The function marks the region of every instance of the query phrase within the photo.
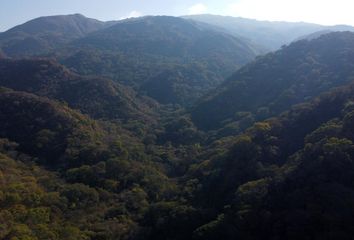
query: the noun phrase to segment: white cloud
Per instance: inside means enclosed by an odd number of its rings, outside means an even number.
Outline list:
[[[224,9],[224,14],[234,16],[238,16],[263,20],[275,20],[298,21],[302,21],[326,24],[336,24],[341,23],[354,24],[354,17],[352,11],[354,7],[354,2],[351,0],[296,0],[298,1],[290,0],[266,0],[268,1],[260,0],[235,0],[234,4],[230,4]]]
[[[192,15],[197,14],[202,14],[207,12],[207,6],[205,4],[199,3],[194,5],[189,8],[188,9],[188,14]]]
[[[143,16],[143,14],[141,12],[134,10],[132,11],[127,15],[119,19],[123,20],[122,19],[134,18]]]

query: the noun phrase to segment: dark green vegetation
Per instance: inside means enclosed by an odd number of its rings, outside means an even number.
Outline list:
[[[0,62],[0,85],[9,88],[20,91],[24,91],[66,102],[71,108],[78,109],[94,118],[117,119],[121,120],[136,119],[136,120],[149,118],[157,104],[153,101],[145,97],[140,97],[131,89],[105,78],[99,77],[83,77],[73,73],[61,65],[52,60],[39,59],[33,60],[20,60],[2,59]]]
[[[0,219],[1,223],[0,228],[0,239],[85,239],[84,235],[77,226],[73,225],[69,220],[71,216],[62,214],[65,212],[72,214],[75,212],[69,208],[68,201],[64,196],[64,187],[68,189],[75,185],[63,185],[62,181],[53,174],[38,167],[33,164],[24,164],[20,162],[26,160],[26,156],[22,155],[14,159],[0,153],[0,188],[1,204]],[[16,144],[6,141],[8,140],[0,139],[1,152],[12,149],[11,150],[14,155],[19,153],[14,151]]]
[[[173,103],[188,105],[192,103],[203,94],[214,87],[242,65],[252,60],[260,52],[247,42],[215,30],[206,25],[201,25],[192,21],[174,17],[160,16],[162,17],[147,17],[123,21],[103,30],[93,33],[70,44],[67,48],[60,51],[58,57],[63,64],[82,74],[92,74],[106,76],[125,84],[132,86],[140,92],[158,100],[162,103]]]
[[[231,147],[194,167],[190,174],[193,178],[189,181],[197,181],[202,185],[193,198],[196,203],[219,209],[218,217],[194,231],[194,236],[198,239],[322,239],[352,239],[353,230],[352,226],[354,193],[353,178],[354,157],[353,132],[353,106],[354,86],[350,85],[321,96],[312,102],[299,105],[284,113],[280,117],[257,123],[243,134],[228,140],[227,145]],[[211,197],[210,192],[214,193]]]
[[[115,22],[102,22],[87,18],[81,15],[70,15],[38,18],[0,34],[0,46],[6,55],[11,57],[44,55],[56,58],[67,67],[83,75],[98,75],[108,77],[118,82],[134,87],[138,92],[156,99],[161,103],[181,104],[185,106],[189,105],[208,91],[216,86],[241,66],[253,60],[261,51],[247,41],[217,30],[211,26],[180,18],[163,16],[132,19]],[[165,92],[164,96],[158,93]]]
[[[297,23],[287,22],[282,22],[260,21],[237,17],[231,17],[206,14],[202,15],[197,15],[185,16],[184,18],[203,22],[218,27],[222,30],[235,36],[251,40],[255,44],[267,50],[278,50],[282,45],[291,43],[293,41],[304,37],[315,32],[326,31],[354,31],[354,27],[345,25],[327,26],[320,25],[301,22]]]
[[[192,117],[199,127],[206,129],[216,129],[224,126],[231,131],[243,130],[256,120],[261,120],[275,115],[287,109],[292,105],[312,98],[329,89],[346,84],[354,79],[354,33],[347,32],[329,34],[311,41],[298,41],[276,52],[268,54],[245,66],[202,100],[195,108],[192,113]],[[225,106],[221,108],[217,106]]]
[[[69,15],[45,17],[38,18],[25,23],[0,34],[0,46],[7,55],[13,57],[18,57],[30,55],[36,55],[47,52],[73,40],[84,36],[89,33],[104,28],[108,23],[101,22],[97,20],[87,18],[79,14]]]
[[[174,182],[168,179],[164,173],[168,168],[161,158],[164,152],[154,154],[151,148],[150,155],[146,155],[144,145],[133,135],[113,124],[95,121],[69,108],[61,103],[26,93],[1,88],[0,95],[0,129],[2,153],[8,156],[1,155],[2,181],[9,180],[11,184],[3,183],[1,190],[1,199],[0,203],[2,220],[7,225],[0,229],[0,233],[3,239],[9,239],[13,236],[22,239],[118,239],[122,236],[129,236],[134,229],[138,228],[136,220],[141,219],[150,202],[173,197],[177,188]],[[37,166],[44,166],[53,173],[46,172]],[[5,178],[9,174],[15,174],[10,178]],[[16,158],[16,162],[9,158]],[[13,168],[6,168],[7,164]],[[36,170],[33,174],[30,169]]]
[[[178,106],[160,104],[145,96],[144,92],[161,102],[180,102],[183,93],[186,106],[214,84],[206,88],[197,78],[204,71],[216,78],[223,75],[223,69],[236,52],[228,52],[238,41],[226,34],[204,29],[206,25],[170,17],[150,17],[125,21],[71,41],[53,52],[66,66],[59,64],[58,60],[1,58],[0,66],[0,240],[124,240],[247,239],[251,240],[302,239],[353,239],[354,189],[354,34],[349,32],[328,34],[310,41],[303,40],[261,57],[240,69],[213,91],[198,100],[194,107],[184,109]],[[231,45],[222,45],[214,52],[208,48],[197,48],[192,42],[201,38],[228,40]],[[83,76],[76,72],[86,75],[96,74],[105,76]],[[155,38],[149,35],[151,30],[156,34]],[[82,68],[73,72],[74,66]]]

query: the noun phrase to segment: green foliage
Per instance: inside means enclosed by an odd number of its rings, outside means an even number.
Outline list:
[[[104,27],[104,23],[97,20],[87,18],[79,14],[74,15],[43,17],[37,18],[23,24],[15,27],[1,34],[0,39],[0,46],[7,55],[13,57],[22,57],[30,55],[37,55],[40,53],[46,53],[61,45],[83,36],[91,32],[96,31]]]
[[[176,119],[172,119],[168,121],[166,125],[163,133],[159,135],[157,140],[159,144],[160,143],[170,142],[176,145],[189,145],[195,143],[199,143],[204,140],[203,139],[203,133],[196,128],[190,118],[186,117],[181,117]]]
[[[60,101],[66,102],[70,108],[78,109],[82,112],[89,115],[94,118],[102,118],[126,120],[133,118],[142,122],[153,121],[154,116],[153,109],[156,105],[153,101],[147,99],[139,96],[131,89],[107,79],[100,77],[83,77],[75,74],[53,60],[37,59],[16,60],[4,59],[0,61],[0,85],[6,87],[19,91],[25,91]],[[44,139],[50,137],[48,132],[42,132],[48,136],[42,136]]]
[[[193,232],[196,239],[217,239],[221,237],[225,239],[255,239],[266,238],[295,239],[306,238],[311,235],[314,239],[351,239],[353,231],[350,223],[352,219],[354,194],[353,182],[354,156],[352,113],[350,105],[353,97],[353,86],[349,85],[326,94],[308,104],[304,104],[294,107],[277,118],[255,124],[242,135],[228,140],[224,145],[229,150],[221,154],[211,155],[211,160],[200,162],[199,171],[191,171],[189,179],[199,178],[201,187],[192,197],[196,204],[206,204],[205,208],[212,207],[220,213],[219,217],[201,226]],[[218,197],[205,199],[209,192],[216,193]]]
[[[352,72],[350,50],[343,51],[343,46],[352,47],[351,33],[339,33],[337,37],[329,35],[310,42],[295,43],[277,52],[258,59],[235,74],[236,81],[230,80],[220,87],[227,97],[217,98],[215,108],[202,117],[205,122],[218,119],[223,128],[203,134],[180,106],[166,105],[151,113],[152,102],[143,97],[138,97],[134,91],[106,79],[81,77],[52,61],[42,60],[0,60],[0,85],[16,89],[0,88],[0,238],[6,240],[19,239],[28,240],[50,239],[54,240],[211,239],[351,239],[353,235],[354,197],[354,116],[353,107],[354,85],[350,84],[322,95],[314,100],[289,108],[294,103],[301,102],[335,86],[347,84]],[[238,42],[228,36],[215,36],[214,32],[202,31],[203,27],[190,22],[167,17],[147,18],[124,21],[108,30],[93,34],[74,43],[83,56],[89,56],[81,64],[92,63],[80,70],[97,71],[105,64],[104,72],[114,74],[122,70],[122,81],[137,81],[136,88],[153,95],[158,93],[160,84],[166,92],[159,100],[165,102],[174,101],[186,104],[195,96],[188,96],[196,90],[195,98],[205,89],[198,75],[209,79],[222,74],[225,62],[212,68],[221,58],[214,50],[204,54],[205,48],[217,45],[226,37],[229,44],[218,46],[228,62],[226,51]],[[202,44],[198,51],[186,52],[185,42]],[[285,109],[289,110],[274,118],[261,121]],[[150,30],[166,32],[152,38]],[[158,42],[165,36],[174,36],[162,42]],[[103,59],[108,50],[112,58]],[[141,59],[141,65],[131,63],[137,59]],[[331,53],[336,53],[337,60],[333,61]],[[207,101],[215,101],[212,93]],[[338,47],[334,40],[344,43]],[[161,67],[161,73],[153,73]],[[90,115],[84,115],[72,107]],[[143,38],[145,45],[139,45]],[[86,52],[83,45],[91,50]]]
[[[30,94],[1,88],[0,101],[3,106],[0,111],[0,135],[18,143],[4,139],[0,139],[0,151],[21,161],[28,162],[34,161],[33,166],[42,165],[47,167],[60,176],[60,180],[50,174],[36,175],[34,179],[29,170],[25,171],[23,178],[9,178],[13,182],[8,183],[4,182],[6,189],[0,189],[0,205],[6,209],[1,212],[1,218],[6,218],[6,225],[0,229],[1,236],[6,236],[39,239],[87,239],[92,238],[123,239],[130,235],[137,225],[137,221],[142,219],[151,201],[156,201],[174,196],[177,190],[176,184],[168,179],[164,172],[164,166],[151,161],[152,156],[146,155],[143,144],[131,134],[114,123],[97,122],[71,109],[64,104]],[[0,182],[5,181],[11,170],[0,162]],[[113,218],[107,218],[109,209],[119,207],[126,209]],[[73,234],[65,233],[66,229]],[[68,224],[63,225],[64,219]]]
[[[51,178],[59,184],[60,180],[56,178],[53,174],[43,170],[33,165],[23,164],[18,160],[14,160],[4,155],[0,154],[0,167],[2,178],[0,182],[0,213],[0,235],[1,239],[17,239],[30,240],[49,239],[53,240],[62,239],[70,239],[58,237],[68,228],[63,226],[64,221],[68,227],[73,223],[69,218],[64,216],[63,212],[68,211],[66,204],[59,192],[47,190],[38,183],[43,176],[47,176]],[[86,234],[77,229],[77,233],[83,237],[71,239],[85,239]]]
[[[99,200],[99,196],[96,190],[88,187],[82,184],[74,184],[64,189],[63,194],[68,200],[69,202],[70,208],[83,207],[95,206],[98,202]]]
[[[80,165],[85,153],[94,156],[103,155],[104,149],[99,149],[100,141],[102,134],[100,128],[97,124],[86,117],[56,102],[29,94],[10,91],[7,91],[0,94],[0,102],[4,107],[0,111],[0,117],[1,125],[0,130],[2,137],[6,137],[13,141],[20,143],[20,150],[26,153],[40,158],[40,161],[49,165],[63,164],[68,165]],[[33,108],[34,104],[37,108]]]
[[[242,65],[252,60],[259,53],[247,41],[216,31],[212,27],[176,17],[160,16],[133,19],[122,21],[106,29],[99,31],[73,42],[54,54],[64,65],[75,70],[81,74],[90,75],[100,75],[108,77],[127,85],[132,86],[141,93],[149,96],[162,103],[180,104],[188,107],[201,96],[221,82],[234,71]]]
[[[200,128],[208,130],[221,128],[225,122],[236,121],[240,126],[241,131],[249,127],[254,120],[248,117],[245,125],[244,118],[240,118],[240,112],[250,112],[257,121],[262,120],[278,114],[295,104],[309,100],[330,89],[347,84],[351,81],[354,75],[353,69],[354,61],[352,51],[354,44],[354,34],[349,32],[342,32],[329,34],[310,41],[305,40],[296,42],[273,53],[268,54],[245,66],[234,74],[216,89],[203,98],[191,112],[194,123]]]

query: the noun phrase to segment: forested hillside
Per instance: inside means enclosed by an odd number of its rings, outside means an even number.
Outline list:
[[[164,16],[135,18],[111,22],[100,22],[77,15],[39,18],[0,34],[0,46],[5,53],[0,55],[0,240],[104,240],[267,239],[323,239],[332,240],[353,238],[354,194],[354,32],[337,32],[306,38],[283,47],[279,50],[256,58],[259,48],[244,39],[234,37],[214,26],[180,18]],[[30,47],[23,39],[17,42],[8,37],[9,48],[3,48],[1,37],[14,31],[23,32],[39,41],[40,51]],[[23,53],[27,58],[10,58]],[[58,42],[51,41],[49,36],[58,38]]]
[[[71,220],[69,215],[75,212],[69,208],[67,199],[64,195],[64,189],[72,187],[71,185],[63,185],[62,181],[54,174],[44,170],[34,164],[23,164],[22,161],[28,160],[28,156],[22,155],[16,156],[16,160],[6,155],[10,150],[10,155],[18,155],[19,153],[15,151],[16,144],[10,142],[1,138],[0,145],[1,152],[0,157],[0,191],[1,201],[0,222],[1,220],[0,235],[1,239],[84,239],[85,233]]]
[[[163,103],[175,103],[185,105],[190,105],[199,97],[218,84],[242,65],[254,59],[260,51],[247,42],[204,25],[200,25],[192,21],[174,17],[159,16],[157,17],[146,17],[122,21],[108,28],[91,34],[72,43],[68,47],[57,52],[59,60],[65,65],[81,74],[90,74],[107,76],[119,82],[132,86],[140,92],[149,96]],[[160,92],[167,93],[161,96]]]
[[[1,108],[0,112],[0,134],[3,139],[2,146],[4,154],[17,159],[16,162],[1,154],[3,179],[7,181],[5,177],[11,174],[20,174],[24,177],[14,177],[8,190],[6,189],[0,203],[2,207],[1,214],[2,218],[12,217],[5,222],[8,226],[0,229],[0,233],[6,240],[13,236],[20,238],[41,239],[42,233],[61,239],[96,239],[102,237],[110,239],[115,239],[137,233],[139,229],[137,223],[142,217],[151,202],[170,198],[176,195],[177,188],[174,182],[168,179],[166,175],[169,163],[158,156],[165,154],[163,150],[155,154],[153,148],[148,155],[142,142],[127,131],[109,123],[95,121],[79,113],[68,108],[64,104],[30,94],[1,88],[0,97]],[[43,173],[43,182],[39,181],[37,186],[36,176],[27,169],[22,173],[16,173],[14,169],[5,167],[9,164],[22,166],[18,161],[25,162],[23,168],[28,169],[34,168],[40,175],[41,166],[45,167],[54,173]],[[36,191],[32,193],[25,192],[21,189],[27,184]],[[46,190],[50,195],[48,201]],[[20,216],[16,209],[22,211]],[[65,220],[65,225],[59,226]]]
[[[235,37],[217,30],[211,26],[180,18],[163,16],[155,17],[148,17],[118,21],[103,22],[85,17],[79,14],[37,18],[0,34],[0,46],[6,55],[11,57],[40,56],[55,58],[68,67],[80,74],[105,76],[119,82],[133,87],[142,94],[147,95],[165,104],[172,103],[186,106],[191,104],[198,98],[217,85],[242,65],[254,59],[256,55],[262,53],[262,49],[257,47],[246,40]],[[162,95],[155,92],[165,92],[168,94]]]
[[[134,119],[143,121],[149,119],[153,122],[154,109],[158,108],[157,103],[146,97],[140,97],[131,89],[105,78],[99,77],[83,77],[73,73],[63,66],[52,60],[40,59],[30,60],[18,60],[4,59],[0,61],[0,85],[9,88],[20,91],[24,91],[66,102],[71,108],[78,109],[87,114],[95,118],[100,118],[122,120]]]
[[[287,109],[292,105],[312,98],[329,89],[349,83],[354,79],[354,33],[348,32],[331,33],[310,41],[304,40],[296,42],[278,51],[266,55],[247,65],[235,73],[215,90],[210,92],[192,111],[192,116],[197,126],[206,129],[217,129],[227,124],[231,131],[248,127],[252,122],[273,116]]]
[[[0,33],[0,46],[7,55],[13,57],[22,57],[30,55],[37,55],[49,52],[49,51],[73,40],[82,37],[91,32],[96,31],[105,27],[106,23],[93,19],[87,18],[79,14],[73,15],[63,15],[37,18],[23,24],[15,27],[3,33]]]
[[[216,151],[208,154],[208,160],[203,160],[197,165],[192,167],[189,174],[191,178],[186,182],[197,182],[199,186],[191,200],[198,206],[205,204],[206,209],[212,208],[220,210],[218,216],[213,220],[195,230],[193,234],[197,239],[233,239],[237,238],[254,239],[272,239],[276,238],[287,239],[322,239],[350,239],[353,232],[351,225],[353,209],[353,153],[353,104],[354,88],[352,84],[325,94],[311,102],[298,105],[276,118],[257,123],[242,134],[219,143],[215,146]],[[208,194],[213,191],[213,195]]]

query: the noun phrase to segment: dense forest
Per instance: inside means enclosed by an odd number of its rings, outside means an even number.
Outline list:
[[[309,33],[310,24],[292,37],[299,40],[266,54],[267,48],[243,36],[236,36],[208,18],[208,22],[175,17],[146,17],[110,22],[103,22],[77,15],[38,18],[0,34],[0,163],[0,240],[106,240],[263,239],[353,239],[354,201],[354,34],[350,32],[326,32],[320,27]],[[281,27],[292,32],[292,24]]]
[[[26,59],[22,60],[2,59],[0,62],[0,85],[15,90],[28,92],[65,102],[72,108],[79,109],[83,112],[95,118],[118,119],[124,120],[133,119],[137,120],[147,118],[154,113],[152,109],[157,106],[157,102],[143,96],[139,96],[130,88],[122,85],[109,79],[101,77],[84,77],[73,73],[63,66],[53,60],[39,59]]]
[[[287,110],[290,106],[310,99],[325,91],[351,82],[354,77],[354,34],[350,32],[342,32],[338,33],[330,33],[313,41],[302,40],[294,43],[278,51],[263,56],[239,70],[217,88],[204,97],[192,112],[193,119],[202,129],[215,129],[227,124],[231,128],[243,128],[244,122],[252,122],[270,117]],[[218,108],[219,104],[229,104],[222,108]]]
[[[0,39],[0,44],[3,51],[7,53],[8,56],[17,57],[23,57],[29,55],[36,55],[47,52],[73,40],[84,36],[89,33],[102,29],[113,23],[107,23],[92,19],[87,18],[79,14],[74,14],[76,15],[42,17],[35,19],[13,28],[1,34]]]

